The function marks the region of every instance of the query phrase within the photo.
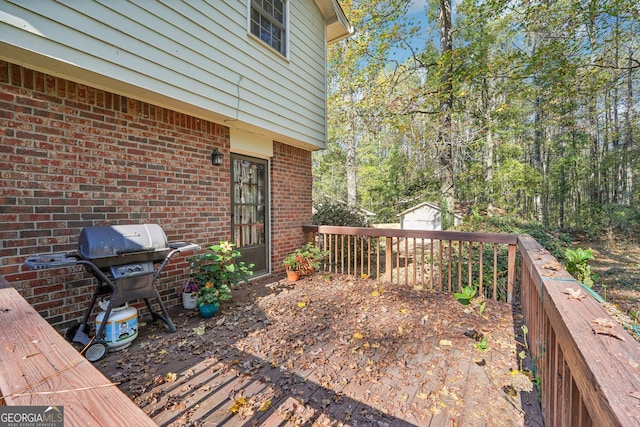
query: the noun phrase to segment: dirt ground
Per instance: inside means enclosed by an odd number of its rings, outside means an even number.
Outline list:
[[[635,329],[640,319],[640,245],[612,239],[605,241],[575,241],[574,246],[586,249],[591,248],[595,259],[590,262],[592,272],[598,275],[593,287],[605,300],[604,304],[607,310],[640,342],[640,332]]]

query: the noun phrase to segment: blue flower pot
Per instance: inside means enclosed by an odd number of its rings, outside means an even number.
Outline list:
[[[198,308],[200,315],[204,318],[209,318],[215,315],[219,308],[219,305],[209,304],[205,304],[201,306],[199,304]]]

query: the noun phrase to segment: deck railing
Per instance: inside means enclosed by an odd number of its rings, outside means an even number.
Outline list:
[[[493,234],[322,226],[304,226],[307,239],[329,252],[322,267],[328,272],[369,276],[395,283],[446,292],[457,292],[465,286],[472,285],[485,297],[520,304],[526,327],[527,348],[534,363],[533,370],[539,389],[544,420],[546,426],[640,426],[640,345],[606,311],[595,299],[588,295],[549,252],[545,250],[530,236]]]
[[[459,292],[467,285],[476,288],[479,295],[496,300],[512,301],[513,297],[516,267],[517,234],[451,232],[328,226],[304,226],[308,241],[314,241],[316,245],[330,253],[324,260],[323,271],[343,274],[364,275],[390,282],[438,291]]]

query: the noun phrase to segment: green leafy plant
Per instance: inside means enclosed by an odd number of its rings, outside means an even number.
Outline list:
[[[588,287],[592,287],[594,283],[594,276],[592,276],[590,267],[588,262],[594,258],[591,248],[586,250],[581,248],[573,249],[569,248],[565,250],[564,257],[566,265],[565,266],[568,272],[579,281]]]
[[[461,303],[464,305],[468,305],[473,298],[476,294],[477,291],[476,291],[475,287],[469,286],[464,286],[461,293],[454,293],[454,297]]]
[[[482,337],[479,341],[479,342],[473,344],[474,348],[475,348],[482,351],[486,350],[488,345],[486,337]]]
[[[299,271],[303,274],[310,274],[321,266],[322,261],[329,252],[327,251],[323,251],[312,242],[308,242],[303,246],[285,257],[283,264],[288,271]]]
[[[523,333],[524,338],[524,342],[525,348],[529,349],[528,348],[528,343],[527,338],[528,332],[528,328],[526,325],[522,325],[521,328],[521,329]]]
[[[482,301],[480,304],[478,311],[479,315],[482,316],[486,308],[486,301]]]
[[[219,243],[208,247],[208,252],[196,255],[188,259],[191,264],[191,272],[190,277],[199,284],[197,296],[198,305],[211,304],[218,305],[222,301],[230,300],[232,296],[231,288],[242,282],[246,282],[253,273],[252,269],[254,264],[247,264],[239,259],[241,255],[230,242],[223,241]]]
[[[523,362],[526,357],[526,353],[523,349],[522,351],[518,353],[520,368],[520,372],[523,372]]]
[[[299,271],[303,261],[302,255],[295,252],[286,256],[283,261],[283,264],[288,271]]]

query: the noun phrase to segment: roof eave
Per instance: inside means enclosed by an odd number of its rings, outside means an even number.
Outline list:
[[[350,36],[354,33],[354,30],[346,17],[343,10],[337,0],[314,0],[325,18],[327,34],[327,43],[333,43]]]

